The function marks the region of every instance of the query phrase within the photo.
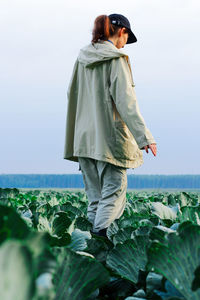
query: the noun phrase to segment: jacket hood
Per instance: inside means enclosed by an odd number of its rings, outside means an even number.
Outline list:
[[[91,43],[81,49],[80,50],[78,57],[78,61],[86,67],[92,67],[107,60],[108,60],[122,56],[124,56],[129,57],[119,49],[116,47],[111,43],[107,41],[101,41],[93,44]]]

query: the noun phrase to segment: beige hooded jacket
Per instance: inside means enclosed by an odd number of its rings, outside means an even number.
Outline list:
[[[64,152],[64,158],[73,161],[78,162],[78,156],[84,157],[88,157],[108,162],[121,167],[130,168],[136,168],[143,164],[143,154],[141,150],[146,145],[156,143],[150,131],[146,126],[139,109],[135,93],[129,57],[108,41],[101,41],[94,44],[90,44],[81,49],[74,66],[67,93],[68,99],[68,103],[66,123],[66,130]]]

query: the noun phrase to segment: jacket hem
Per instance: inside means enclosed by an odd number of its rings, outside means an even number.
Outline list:
[[[113,164],[117,166],[123,167],[128,169],[129,168],[136,168],[140,166],[144,163],[143,158],[135,160],[129,160],[121,158],[120,160],[108,157],[104,155],[103,156],[100,154],[90,154],[86,153],[76,152],[77,153],[66,155],[65,154],[64,159],[73,161],[78,162],[78,157],[85,157],[99,160],[107,162]]]

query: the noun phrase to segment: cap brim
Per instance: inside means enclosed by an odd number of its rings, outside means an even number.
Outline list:
[[[136,37],[130,29],[129,32],[129,36],[126,44],[128,44],[132,43],[137,42],[137,38]]]

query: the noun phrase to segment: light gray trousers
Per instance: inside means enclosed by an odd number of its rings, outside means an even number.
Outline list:
[[[85,191],[89,202],[87,211],[87,215],[88,219],[93,225],[93,231],[96,232],[100,230],[108,227],[115,219],[119,219],[123,212],[125,208],[126,202],[127,180],[127,169],[122,167],[118,166],[102,161],[90,158],[82,157],[78,157],[80,167],[83,177],[85,187]]]

